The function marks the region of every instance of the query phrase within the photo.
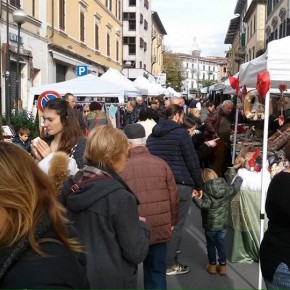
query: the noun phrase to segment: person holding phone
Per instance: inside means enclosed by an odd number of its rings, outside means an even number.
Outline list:
[[[44,123],[44,128],[46,129],[47,135],[44,139],[37,139],[37,141],[32,142],[32,152],[35,158],[40,161],[48,157],[52,153],[59,151],[65,152],[76,161],[78,168],[81,168],[83,164],[83,157],[86,141],[81,131],[80,126],[71,107],[68,102],[63,99],[55,99],[48,101],[44,107],[43,117]]]
[[[209,161],[213,152],[213,148],[217,145],[216,141],[220,139],[218,138],[211,140],[205,141],[204,137],[202,133],[196,133],[196,126],[197,126],[196,122],[192,118],[185,116],[184,117],[182,125],[188,132],[191,138],[195,148],[200,164],[201,168],[204,168],[209,166]]]

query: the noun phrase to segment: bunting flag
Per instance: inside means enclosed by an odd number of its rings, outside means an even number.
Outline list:
[[[232,76],[229,76],[229,79],[231,87],[236,90],[236,94],[238,97],[239,93],[239,78],[240,77],[236,78]]]
[[[264,97],[265,97],[266,93],[269,91],[270,87],[270,75],[268,71],[264,71],[266,72],[260,73],[257,76],[257,83],[256,88],[259,94],[259,96]]]

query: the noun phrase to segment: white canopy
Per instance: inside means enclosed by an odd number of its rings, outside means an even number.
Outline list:
[[[267,50],[264,54],[251,61],[241,65],[239,74],[240,78],[240,86],[245,85],[250,88],[255,88],[257,83],[257,74],[268,70],[270,75],[271,85],[271,89],[276,89],[277,91],[280,83],[286,83],[288,88],[290,88],[290,55],[289,51],[290,41],[290,36],[283,38],[269,42]]]
[[[134,95],[136,96],[141,94],[141,92],[134,86],[133,82],[128,79],[121,73],[117,70],[112,68],[109,68],[101,77],[100,75],[100,79],[107,81],[113,84],[115,84],[123,88],[125,92],[125,95],[132,96],[130,95]]]
[[[148,79],[142,76],[138,76],[133,82],[134,86],[141,91],[142,95],[156,96],[160,95],[160,93],[159,89],[156,89],[155,85],[152,85],[152,83],[150,83]]]
[[[70,80],[62,82],[40,86],[30,88],[28,102],[28,110],[32,110],[34,95],[39,95],[44,92],[50,90],[58,92],[61,96],[69,92],[76,96],[97,97],[119,97],[119,102],[124,102],[124,89],[121,87],[101,79],[93,74],[89,74],[87,75]]]
[[[172,97],[173,96],[177,97],[181,97],[181,94],[177,92],[171,87],[170,86],[165,89],[169,92],[169,96]]]
[[[228,78],[224,81],[224,85],[225,85],[223,89],[223,94],[236,94],[236,93],[235,89],[232,88],[230,84],[229,78]],[[239,72],[237,73],[232,77],[237,78],[239,77]]]

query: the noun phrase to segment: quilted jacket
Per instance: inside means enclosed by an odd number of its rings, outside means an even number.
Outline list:
[[[169,119],[165,119],[160,121],[153,129],[151,134],[147,140],[147,146],[150,153],[159,157],[166,161],[170,167],[174,176],[176,183],[191,186],[197,189],[201,189],[203,185],[199,163],[193,144],[187,130],[175,122]]]
[[[233,184],[234,185],[228,185],[224,178],[221,177],[216,179],[207,181],[204,186],[204,195],[202,199],[193,198],[193,202],[201,209],[202,219],[202,225],[205,230],[210,231],[218,231],[226,229],[228,226],[229,211],[230,201],[230,197],[238,192],[242,183],[242,177],[237,176]]]
[[[159,158],[150,154],[145,146],[138,146],[129,150],[130,157],[127,162],[124,170],[121,176],[138,198],[139,203],[138,208],[139,216],[145,217],[147,222],[150,226],[151,230],[150,237],[150,244],[162,243],[167,242],[171,239],[171,227],[176,224],[178,215],[178,193],[174,178],[170,168],[166,162]]]

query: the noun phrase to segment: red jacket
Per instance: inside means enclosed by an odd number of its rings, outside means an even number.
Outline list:
[[[147,222],[151,227],[150,244],[154,244],[168,242],[171,238],[171,227],[176,224],[178,215],[178,191],[171,169],[165,161],[158,157],[151,155],[145,146],[138,146],[129,150],[130,156],[127,162],[124,170],[121,176],[131,189],[136,195],[140,203],[138,207],[139,214],[141,217],[145,217]]]

